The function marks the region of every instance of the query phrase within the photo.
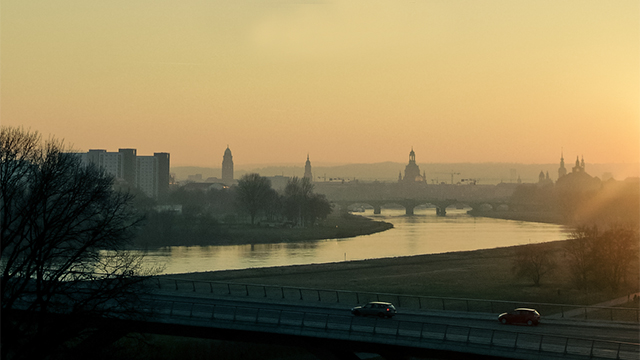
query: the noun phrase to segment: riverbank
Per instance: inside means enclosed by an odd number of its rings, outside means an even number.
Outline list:
[[[330,215],[325,219],[312,226],[303,228],[293,227],[285,223],[276,223],[260,222],[254,225],[243,223],[222,223],[211,219],[176,216],[169,214],[157,214],[147,219],[147,223],[134,240],[132,245],[132,249],[156,249],[173,246],[206,246],[229,245],[250,245],[284,243],[347,238],[373,234],[392,229],[394,224],[351,213],[337,213]],[[512,220],[557,224],[562,223],[556,214],[541,213],[498,211],[490,211],[484,212],[470,211],[469,215],[474,216]]]
[[[640,272],[636,261],[631,269],[627,287],[614,294],[610,292],[580,291],[572,287],[566,272],[560,271],[544,278],[541,286],[537,287],[524,279],[516,279],[513,274],[513,267],[517,245],[483,250],[456,252],[320,264],[269,267],[167,275],[164,277],[186,279],[313,288],[429,296],[508,300],[524,303],[531,302],[554,303],[595,304],[631,293],[638,288]],[[153,351],[148,358],[172,360],[195,354],[199,358],[210,356],[231,359],[316,359],[305,348],[298,348],[293,344],[285,347],[270,345],[203,340],[163,336],[152,336],[145,339],[145,344],[152,344]],[[566,241],[553,241],[546,244],[554,250],[555,257],[562,261],[563,248]],[[387,246],[397,246],[394,232]],[[627,308],[637,304],[622,304]],[[139,357],[142,352],[136,351],[135,355]],[[356,304],[344,304],[345,308]]]
[[[224,223],[209,219],[201,218],[186,218],[169,214],[158,214],[151,218],[132,243],[131,248],[145,250],[176,246],[207,246],[230,245],[249,245],[283,243],[345,238],[373,234],[391,229],[395,226],[388,222],[375,220],[361,216],[350,214],[330,214],[327,218],[312,226],[302,228],[289,226],[285,224],[267,223],[250,224]]]
[[[541,303],[594,304],[639,291],[640,282],[639,259],[632,264],[626,284],[618,292],[604,291],[584,291],[575,289],[572,285],[568,269],[564,268],[562,262],[566,240],[545,243],[559,265],[554,273],[543,278],[541,286],[534,286],[529,280],[515,278],[513,268],[517,246],[471,251],[452,252],[436,254],[307,265],[302,265],[166,275],[166,277],[209,281],[223,281],[243,283],[371,292],[433,296],[533,302]]]
[[[544,223],[562,225],[567,225],[567,223],[561,214],[555,212],[513,211],[495,211],[497,210],[487,211],[472,210],[467,213],[472,216],[484,217],[500,219]]]
[[[328,239],[335,239],[352,237],[371,234],[388,230],[395,226],[388,222],[374,220],[366,217],[350,214],[343,214],[341,215],[330,215],[324,220],[317,225],[305,228],[290,228],[265,225],[254,225],[232,226],[225,229],[224,235],[216,241],[216,245],[235,245],[281,243]]]

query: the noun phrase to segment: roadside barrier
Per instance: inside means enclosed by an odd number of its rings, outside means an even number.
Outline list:
[[[162,300],[152,300],[150,304],[154,317],[185,318],[208,322],[209,326],[225,327],[224,322],[244,325],[246,330],[250,330],[255,326],[259,331],[298,334],[308,331],[317,337],[353,339],[352,335],[363,335],[373,342],[406,346],[430,348],[428,343],[453,344],[458,351],[464,346],[475,347],[477,351],[484,351],[488,348],[511,352],[516,351],[537,353],[542,356],[546,354],[569,358],[610,359],[624,359],[637,360],[640,355],[640,344],[634,343],[589,339],[525,332],[517,332],[464,326],[389,319],[371,318],[329,314],[316,311],[304,311],[284,310],[275,308],[223,305],[201,302]]]
[[[496,314],[512,310],[518,307],[536,308],[545,318],[556,318],[611,321],[618,321],[640,323],[640,308],[588,306],[577,305],[491,300],[444,297],[421,296],[402,294],[376,293],[341,290],[317,289],[310,288],[214,281],[205,281],[160,277],[156,277],[152,280],[159,289],[233,296],[314,302],[321,303],[346,304],[350,306],[371,301],[385,301],[394,303],[398,307],[409,309],[435,310],[489,313]]]

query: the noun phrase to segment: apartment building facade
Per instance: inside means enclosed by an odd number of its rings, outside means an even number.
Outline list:
[[[79,154],[83,162],[93,164],[105,170],[105,172],[113,176],[118,182],[122,182],[138,189],[151,198],[159,200],[165,199],[168,194],[169,186],[171,178],[170,173],[170,154],[163,152],[154,153],[154,156],[137,156],[137,149],[123,148],[116,152],[109,152],[103,149],[92,149],[87,152]]]

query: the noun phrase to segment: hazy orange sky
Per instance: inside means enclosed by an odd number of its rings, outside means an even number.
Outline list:
[[[170,151],[172,165],[220,166],[224,150],[229,144],[236,164],[304,163],[308,153],[313,163],[345,163],[406,162],[412,146],[419,163],[468,162],[558,163],[562,148],[569,164],[579,154],[589,163],[639,163],[640,157],[640,1],[539,0],[309,1],[212,0],[192,1],[54,1],[1,0],[1,124],[20,126],[62,138],[78,150],[137,148],[139,156]]]

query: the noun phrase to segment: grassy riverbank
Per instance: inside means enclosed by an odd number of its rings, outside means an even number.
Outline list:
[[[170,275],[166,277],[200,280],[214,280],[258,284],[265,284],[300,287],[418,295],[535,302],[577,304],[595,304],[638,291],[640,284],[640,260],[636,259],[629,271],[629,277],[624,287],[617,292],[603,291],[580,291],[572,287],[566,269],[559,267],[557,271],[544,279],[541,286],[535,287],[527,280],[515,279],[512,270],[516,246],[483,250],[334,263],[222,271]],[[262,344],[153,335],[144,337],[145,346],[134,352],[137,359],[205,359],[211,357],[229,359],[316,359],[313,351],[296,345]],[[547,242],[557,261],[562,261],[564,241]],[[624,306],[638,306],[636,302]]]
[[[216,242],[216,245],[224,245],[231,244],[235,245],[248,244],[277,243],[352,237],[371,234],[384,231],[393,228],[393,224],[382,221],[377,221],[364,217],[350,214],[334,215],[332,214],[315,226],[304,228],[290,228],[276,227],[265,225],[252,225],[232,226],[226,228],[224,236]]]
[[[202,280],[214,280],[256,284],[263,284],[328,289],[449,297],[535,302],[578,304],[593,304],[638,291],[640,280],[639,261],[635,261],[631,269],[626,283],[619,291],[584,291],[575,289],[571,283],[568,270],[563,267],[563,248],[565,241],[547,242],[559,266],[555,272],[543,279],[541,286],[533,286],[531,282],[525,279],[515,279],[513,272],[516,246],[473,251],[458,252],[322,264],[290,266],[171,275],[166,276]]]
[[[521,221],[545,223],[562,225],[566,225],[567,221],[560,213],[549,211],[544,212],[538,211],[483,211],[474,210],[467,212],[473,216],[486,217],[500,219]]]
[[[261,244],[308,241],[313,240],[343,238],[376,233],[393,228],[393,224],[382,221],[376,221],[365,217],[349,214],[332,214],[315,225],[303,228],[293,227],[272,223],[260,223],[252,225],[244,223],[220,223],[214,220],[205,218],[176,216],[162,213],[151,217],[131,244],[133,248],[142,249],[150,249],[171,246],[243,245],[248,244]]]

